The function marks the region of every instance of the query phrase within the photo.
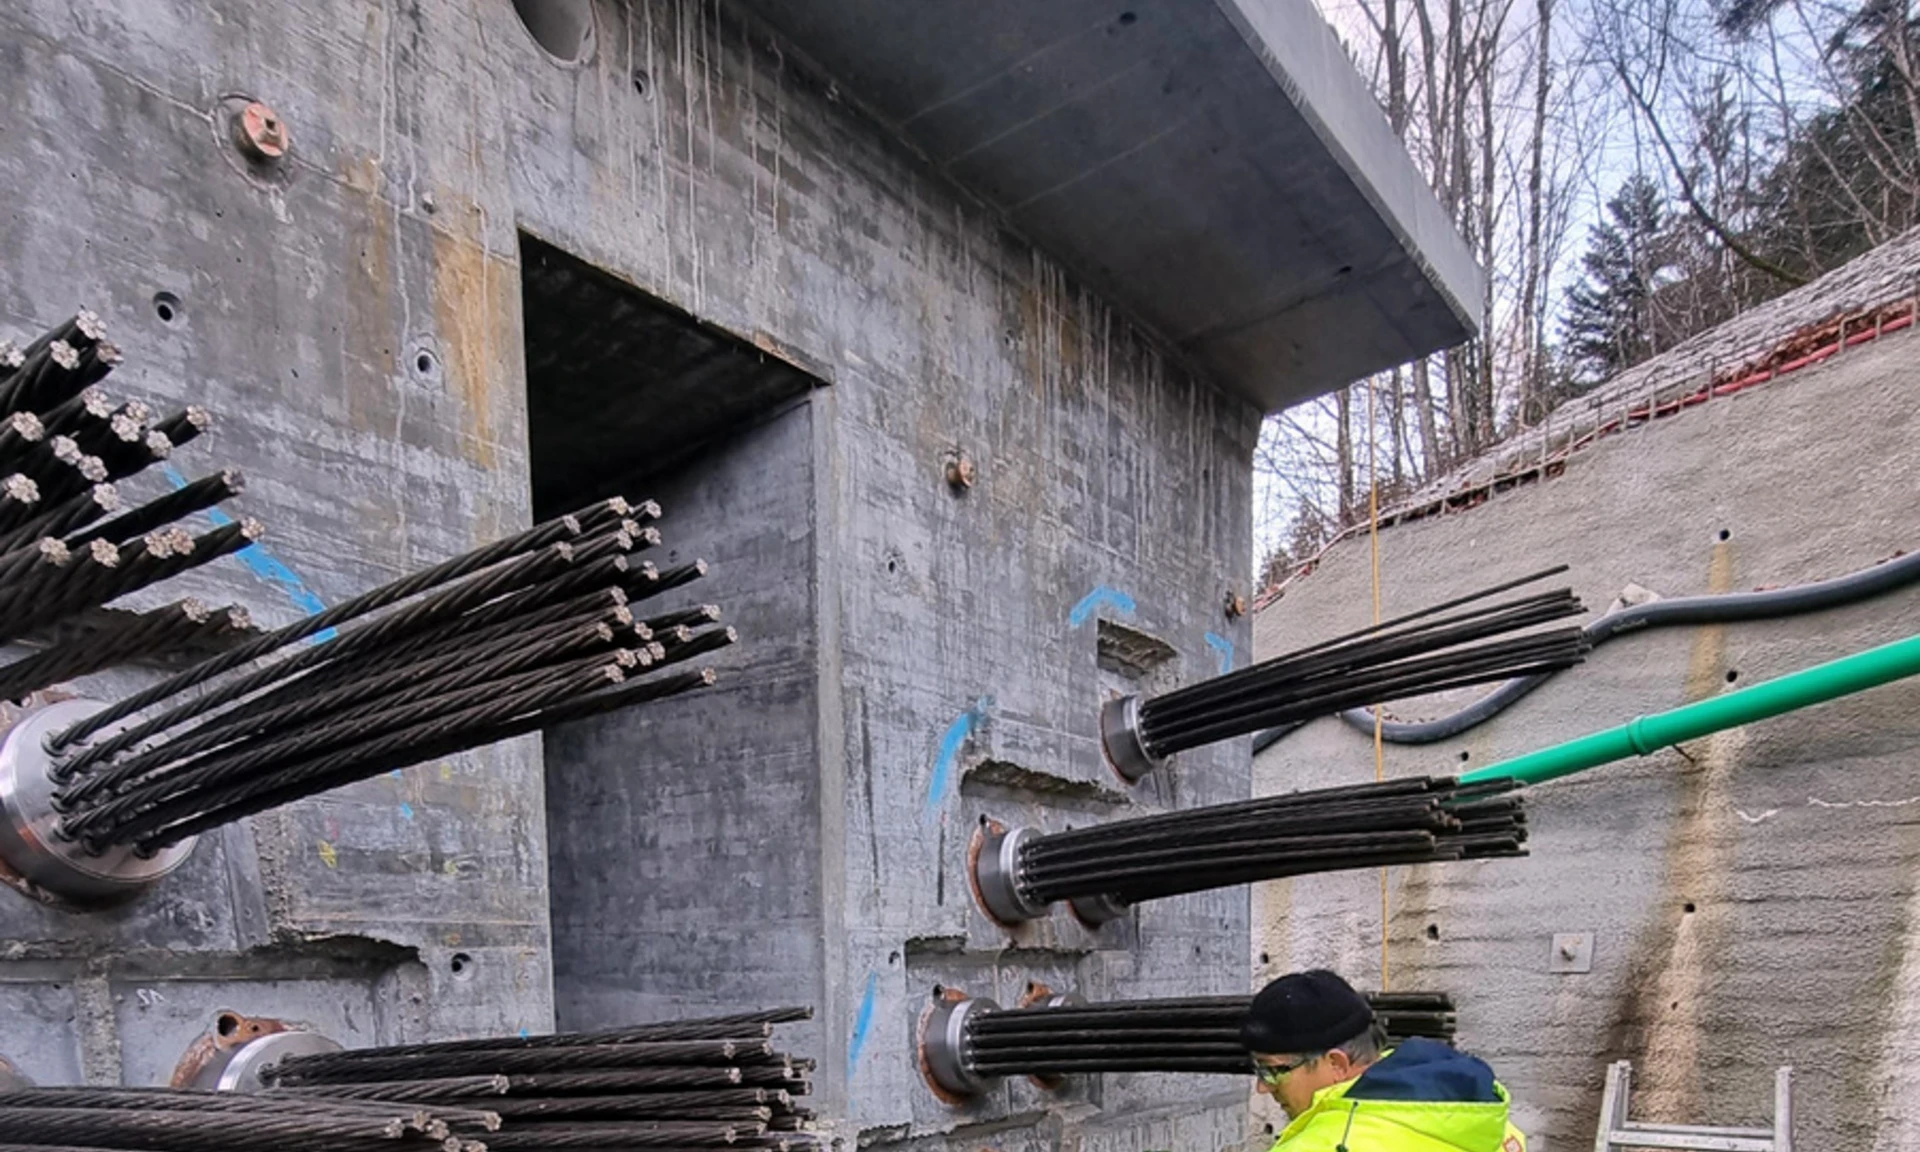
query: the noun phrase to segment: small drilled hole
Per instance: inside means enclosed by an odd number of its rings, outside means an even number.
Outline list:
[[[1462,750],[1458,755],[1459,762],[1467,762],[1470,758],[1470,751]]]
[[[1695,913],[1696,909],[1695,903],[1691,902],[1686,902],[1683,906],[1684,913],[1689,914]]]
[[[1740,672],[1736,669],[1729,669],[1725,674],[1725,679],[1727,683],[1735,683],[1739,678]]]
[[[886,568],[889,574],[897,573],[897,561],[890,559],[887,561]]]
[[[1120,14],[1118,18],[1118,23],[1122,26],[1130,26],[1137,22],[1137,14],[1131,11],[1127,11]]]
[[[172,293],[163,291],[155,294],[153,298],[153,306],[157,317],[163,324],[172,324],[179,318],[182,308],[179,298]]]
[[[453,955],[449,961],[449,970],[455,978],[463,980],[471,978],[474,967],[473,958],[468,954],[461,952]]]
[[[935,984],[932,988],[932,994],[935,999],[939,999],[944,997],[946,991],[943,985],[939,984]]]
[[[1718,539],[1723,542],[1730,540],[1731,534],[1730,530],[1722,529],[1718,533]]]
[[[228,1013],[219,1015],[216,1020],[216,1031],[219,1036],[230,1037],[238,1031],[240,1021],[232,1014]]]
[[[1440,939],[1440,930],[1437,924],[1430,924],[1426,926],[1425,932],[1428,939],[1436,941]]]
[[[430,353],[423,351],[416,356],[415,366],[418,372],[423,375],[430,375],[434,366],[434,359]]]
[[[637,69],[631,74],[631,81],[636,93],[642,97],[647,97],[650,87],[650,80],[646,71]]]

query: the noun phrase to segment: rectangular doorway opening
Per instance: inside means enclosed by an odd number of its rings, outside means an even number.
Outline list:
[[[662,546],[641,556],[662,568],[699,557],[709,564],[708,576],[638,608],[641,616],[712,602],[739,633],[739,643],[703,660],[720,673],[715,687],[550,730],[543,737],[556,1024],[565,1030],[819,1000],[822,980],[817,712],[813,394],[822,381],[537,238],[521,234],[531,480],[536,517],[550,517],[612,494],[660,503]],[[793,1040],[802,1050],[816,1038],[802,1031]]]

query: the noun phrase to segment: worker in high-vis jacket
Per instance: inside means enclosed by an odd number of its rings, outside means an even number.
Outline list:
[[[1335,973],[1318,970],[1284,976],[1257,993],[1242,1027],[1242,1040],[1252,1056],[1260,1091],[1275,1097],[1291,1118],[1271,1152],[1525,1152],[1525,1137],[1509,1121],[1509,1095],[1485,1062],[1436,1041],[1410,1038],[1391,1050],[1367,1000]]]

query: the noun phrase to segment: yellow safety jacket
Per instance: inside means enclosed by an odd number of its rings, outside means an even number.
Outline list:
[[[1525,1136],[1508,1121],[1509,1094],[1482,1061],[1433,1041],[1409,1040],[1371,1065],[1360,1077],[1319,1091],[1308,1108],[1281,1133],[1271,1152],[1526,1152]]]

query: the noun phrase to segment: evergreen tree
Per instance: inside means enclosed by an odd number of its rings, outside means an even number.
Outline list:
[[[1563,329],[1565,349],[1577,377],[1592,384],[1650,357],[1661,342],[1655,323],[1654,297],[1669,229],[1664,195],[1654,181],[1641,174],[1630,178],[1607,204],[1607,219],[1589,229],[1589,247],[1582,259],[1585,278],[1569,290]]]

